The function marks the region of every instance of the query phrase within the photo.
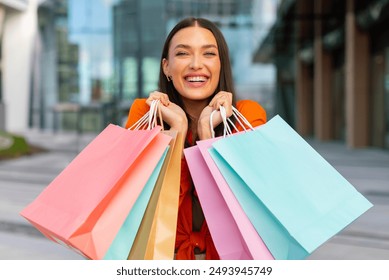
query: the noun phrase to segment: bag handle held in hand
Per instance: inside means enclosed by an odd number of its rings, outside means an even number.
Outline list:
[[[153,100],[151,103],[149,111],[144,115],[135,123],[130,127],[127,129],[132,130],[139,130],[143,129],[150,130],[152,129],[158,125],[157,120],[157,114],[158,112],[158,117],[163,131],[163,121],[161,111],[159,105],[160,107],[160,100]]]
[[[226,117],[226,111],[224,107],[220,106],[219,110],[221,115],[224,126],[223,137],[225,137],[228,135],[232,135],[232,132],[231,127],[235,129],[236,131],[240,131],[239,130],[231,119]],[[232,106],[232,111],[233,111],[232,115],[237,121],[243,129],[245,131],[247,131],[246,126],[251,130],[254,130],[253,126],[249,123],[249,122],[236,108]],[[213,125],[213,121],[214,113],[218,111],[218,110],[213,110],[210,116],[210,125],[212,138],[215,138],[215,134]]]

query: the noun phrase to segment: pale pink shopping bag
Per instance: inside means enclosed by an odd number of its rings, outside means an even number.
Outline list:
[[[253,258],[231,214],[226,203],[221,195],[216,183],[203,158],[200,151],[197,146],[194,146],[189,148],[184,149],[185,156],[198,197],[214,243],[219,255],[220,259],[225,260],[249,260]]]
[[[42,192],[32,203],[22,210],[21,214],[46,236],[51,239],[68,246],[89,258],[96,259],[102,258],[112,239],[131,208],[134,201],[140,193],[143,181],[148,179],[147,171],[134,175],[149,163],[150,174],[154,168],[154,161],[158,162],[170,139],[160,134],[160,127],[149,130],[130,131],[115,125],[108,125]],[[138,186],[133,189],[133,193],[129,194],[132,187],[129,183],[131,178]],[[124,197],[127,197],[128,201],[123,203]],[[148,162],[153,157],[153,163]],[[159,150],[163,151],[159,156]]]
[[[211,139],[197,141],[197,146],[207,167],[208,171],[207,173],[205,168],[203,168],[202,176],[207,176],[211,175],[214,183],[219,192],[218,195],[218,200],[224,200],[228,209],[232,216],[230,219],[234,220],[238,229],[238,235],[244,240],[242,241],[248,249],[247,254],[252,256],[252,259],[265,260],[272,260],[274,258],[248,218],[218,168],[207,151],[218,138],[213,138]],[[210,224],[207,225],[211,228]],[[201,177],[200,175],[195,177]],[[230,233],[226,234],[224,235],[229,235]]]

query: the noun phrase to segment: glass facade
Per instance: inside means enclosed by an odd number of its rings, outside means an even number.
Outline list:
[[[80,120],[80,116],[89,115],[90,123],[99,123],[97,129],[102,128],[107,122],[122,123],[134,98],[149,96],[149,92],[157,89],[157,85],[161,51],[168,31],[181,19],[186,16],[205,17],[217,23],[225,36],[230,48],[234,76],[239,98],[250,98],[262,103],[266,107],[270,107],[273,84],[273,66],[254,65],[252,58],[255,47],[270,26],[264,19],[275,18],[276,0],[246,0],[242,1],[230,0],[146,0],[52,0],[44,2],[39,8],[40,33],[42,46],[40,65],[41,88],[32,94],[33,105],[30,125],[44,127],[58,126],[63,129],[70,129],[80,126],[87,126],[88,121]],[[56,118],[60,115],[59,120],[49,116],[45,110],[53,107]]]
[[[302,0],[296,1],[285,0],[280,2],[277,21],[257,51],[255,60],[276,64],[277,69],[276,111],[285,119],[296,128],[300,135],[314,137],[322,141],[335,140],[343,140],[351,148],[371,146],[381,148],[389,148],[389,15],[389,2],[385,0],[317,1]]]
[[[160,52],[164,43],[166,24],[164,14],[160,12],[164,10],[164,2],[156,0],[150,1],[126,0],[119,2],[113,6],[113,50],[114,71],[115,83],[115,96],[120,100],[130,100],[134,98],[146,96],[149,92],[156,89],[160,62]]]

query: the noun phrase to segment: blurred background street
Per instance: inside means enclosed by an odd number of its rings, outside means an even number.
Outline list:
[[[35,198],[67,165],[108,123],[122,125],[134,99],[145,97],[157,88],[162,46],[169,31],[180,19],[190,16],[207,18],[217,24],[228,42],[237,99],[251,99],[258,102],[265,108],[269,119],[277,113],[285,120],[365,196],[374,204],[373,208],[311,255],[309,259],[389,259],[389,0],[116,0],[0,0],[0,259],[81,259],[79,255],[44,238],[19,215],[19,211]]]
[[[35,131],[31,131],[25,134],[29,142],[44,148],[47,151],[15,159],[0,161],[0,259],[82,259],[82,257],[69,249],[50,241],[34,229],[25,219],[20,216],[19,212],[41,192],[95,135],[91,134],[78,135],[73,133],[43,133]],[[308,259],[371,259],[375,260],[389,259],[389,221],[388,217],[389,209],[389,152],[376,149],[365,149],[351,150],[346,148],[344,144],[337,142],[320,143],[309,139],[310,144],[365,196],[374,204],[372,208],[339,234],[334,237],[313,253]]]

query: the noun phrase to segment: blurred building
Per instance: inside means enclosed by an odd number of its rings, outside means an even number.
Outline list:
[[[28,106],[30,78],[32,44],[36,26],[36,3],[31,3],[27,0],[11,0],[5,1],[1,0],[0,3],[0,82],[0,129],[18,130],[26,127],[28,118]]]
[[[78,110],[79,78],[78,70],[79,52],[79,48],[77,44],[69,43],[68,18],[68,0],[40,0],[37,12],[38,17],[36,46],[33,58],[32,87],[30,95],[30,109],[29,126],[44,129],[53,127],[59,124],[54,123],[58,114],[65,110]]]
[[[148,95],[148,93],[157,89],[161,52],[166,35],[166,20],[164,12],[166,2],[158,0],[150,0],[146,1],[134,0],[122,0],[113,6],[113,50],[115,85],[115,90],[118,101],[131,100],[137,97],[142,97]]]
[[[68,42],[67,37],[67,0],[9,0],[0,2],[1,42],[1,69],[0,114],[0,129],[5,129],[11,131],[21,132],[28,127],[48,128],[53,126],[53,112],[55,105],[59,102],[69,102],[74,99],[73,95],[78,93],[78,50],[77,46]]]
[[[350,147],[372,146],[389,149],[389,24],[389,0],[346,0],[342,1],[328,0],[311,1],[307,0],[283,0],[280,4],[277,14],[277,19],[266,38],[256,52],[253,60],[276,65],[277,70],[276,111],[282,116],[303,135],[311,135],[320,140],[343,140]]]

